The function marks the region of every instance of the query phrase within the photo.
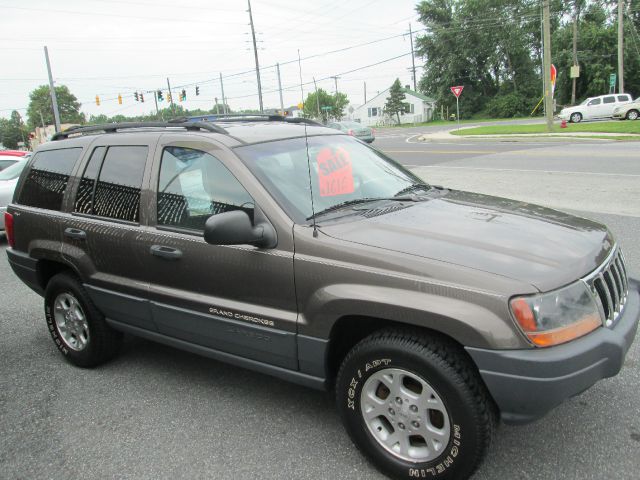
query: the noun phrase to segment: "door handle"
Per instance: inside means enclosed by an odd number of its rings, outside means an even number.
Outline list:
[[[162,258],[174,260],[180,259],[182,256],[182,252],[178,249],[171,247],[160,245],[154,245],[150,247],[150,252],[151,254]]]
[[[79,229],[73,228],[66,228],[64,231],[64,235],[69,238],[80,240],[85,240],[87,235],[85,231]]]

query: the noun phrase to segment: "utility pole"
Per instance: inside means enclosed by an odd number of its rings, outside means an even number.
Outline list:
[[[320,119],[322,119],[318,92],[317,85],[315,78],[314,76],[313,79],[315,89],[317,104],[317,112]]]
[[[173,95],[171,89],[169,78],[167,76],[167,85],[168,87],[170,100],[172,111],[175,117],[175,107]]]
[[[577,55],[577,49],[578,27],[578,22],[580,11],[580,7],[578,2],[576,2],[574,8],[573,34],[573,64],[576,68],[578,66]],[[572,89],[571,104],[575,106],[576,98],[576,86],[577,78],[574,76],[572,79]]]
[[[55,123],[55,129],[56,133],[61,131],[60,121],[60,117],[59,113],[57,100],[50,63],[47,46],[44,46],[44,50],[49,81],[51,100],[52,98],[52,104]]]
[[[225,93],[224,92],[224,88],[222,76],[221,71],[219,76],[220,80],[221,88],[223,107],[223,114],[229,113],[227,110]]]
[[[364,81],[364,101],[365,105],[367,101],[367,94],[366,81]]]
[[[157,116],[159,116],[159,111],[157,97],[157,92],[155,91],[153,92],[155,105],[156,111]]]
[[[40,117],[43,130],[46,128],[45,125],[45,124],[41,110],[39,110],[39,113]]]
[[[279,63],[277,63],[276,66],[278,82],[279,94],[281,110],[281,112],[284,112],[284,108],[282,91],[281,80],[280,72]]]
[[[544,63],[543,71],[544,79],[544,98],[546,122],[548,131],[551,132],[553,127],[553,102],[551,80],[551,50],[550,27],[550,0],[543,0],[543,9],[544,53],[543,51]]]
[[[623,30],[624,25],[623,20],[623,14],[624,0],[618,0],[618,67],[619,89],[619,93],[624,93],[624,63],[623,40]]]
[[[333,78],[335,83],[335,93],[337,96],[338,91],[338,87],[337,80],[341,77],[337,76],[333,76],[330,78]]]
[[[258,92],[259,102],[259,107],[261,114],[264,111],[261,87],[261,83],[258,56],[256,44],[256,39],[251,7],[250,0],[247,0],[248,4],[248,10],[250,19],[250,23],[252,36],[254,52],[256,73],[257,79]]]
[[[412,35],[412,31],[411,22],[409,25],[409,32],[411,45],[412,63],[412,67],[413,81],[414,91],[417,91],[416,78],[415,58],[414,51],[413,39]]]

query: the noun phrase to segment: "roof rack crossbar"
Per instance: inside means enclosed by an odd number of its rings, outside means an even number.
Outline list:
[[[211,123],[222,122],[220,123],[231,122],[252,122],[273,121],[291,123],[302,123],[317,126],[324,126],[323,124],[311,119],[300,117],[289,117],[275,114],[257,113],[252,114],[211,114],[212,119],[204,119],[205,116],[194,116],[183,119],[193,121],[199,118],[206,122]]]
[[[114,133],[120,130],[131,129],[158,128],[183,128],[190,131],[196,131],[203,130],[215,133],[228,134],[227,130],[210,122],[188,122],[182,119],[177,119],[167,122],[127,122],[78,126],[71,127],[64,131],[56,133],[52,138],[53,141],[65,139],[72,135],[80,135],[99,132],[110,133]]]

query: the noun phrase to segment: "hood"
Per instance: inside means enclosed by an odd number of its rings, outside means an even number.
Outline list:
[[[6,207],[12,201],[14,192],[18,181],[18,178],[10,180],[0,181],[0,207]]]
[[[439,197],[410,204],[407,208],[399,209],[375,217],[323,225],[321,229],[325,234],[339,239],[458,265],[526,282],[544,292],[567,284],[587,274],[602,263],[613,246],[613,239],[605,226],[585,219],[536,205],[495,197],[459,191],[450,191]]]

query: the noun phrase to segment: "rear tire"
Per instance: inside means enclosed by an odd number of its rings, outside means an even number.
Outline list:
[[[367,337],[353,348],[342,363],[336,383],[337,405],[347,431],[358,448],[384,473],[395,479],[428,478],[463,480],[470,477],[480,464],[488,450],[496,423],[496,408],[475,368],[456,344],[444,338],[435,338],[411,331],[395,330],[384,330]]]
[[[118,351],[122,342],[122,333],[115,331],[107,325],[102,314],[95,306],[77,278],[67,273],[60,273],[51,278],[47,285],[45,292],[45,314],[49,331],[54,342],[58,349],[70,363],[80,367],[88,368],[97,366],[113,358]]]
[[[583,117],[581,113],[580,113],[577,112],[570,115],[570,122],[573,123],[579,123],[582,121]]]
[[[638,111],[636,110],[630,110],[627,112],[626,119],[629,120],[636,120],[638,119],[640,115]]]

